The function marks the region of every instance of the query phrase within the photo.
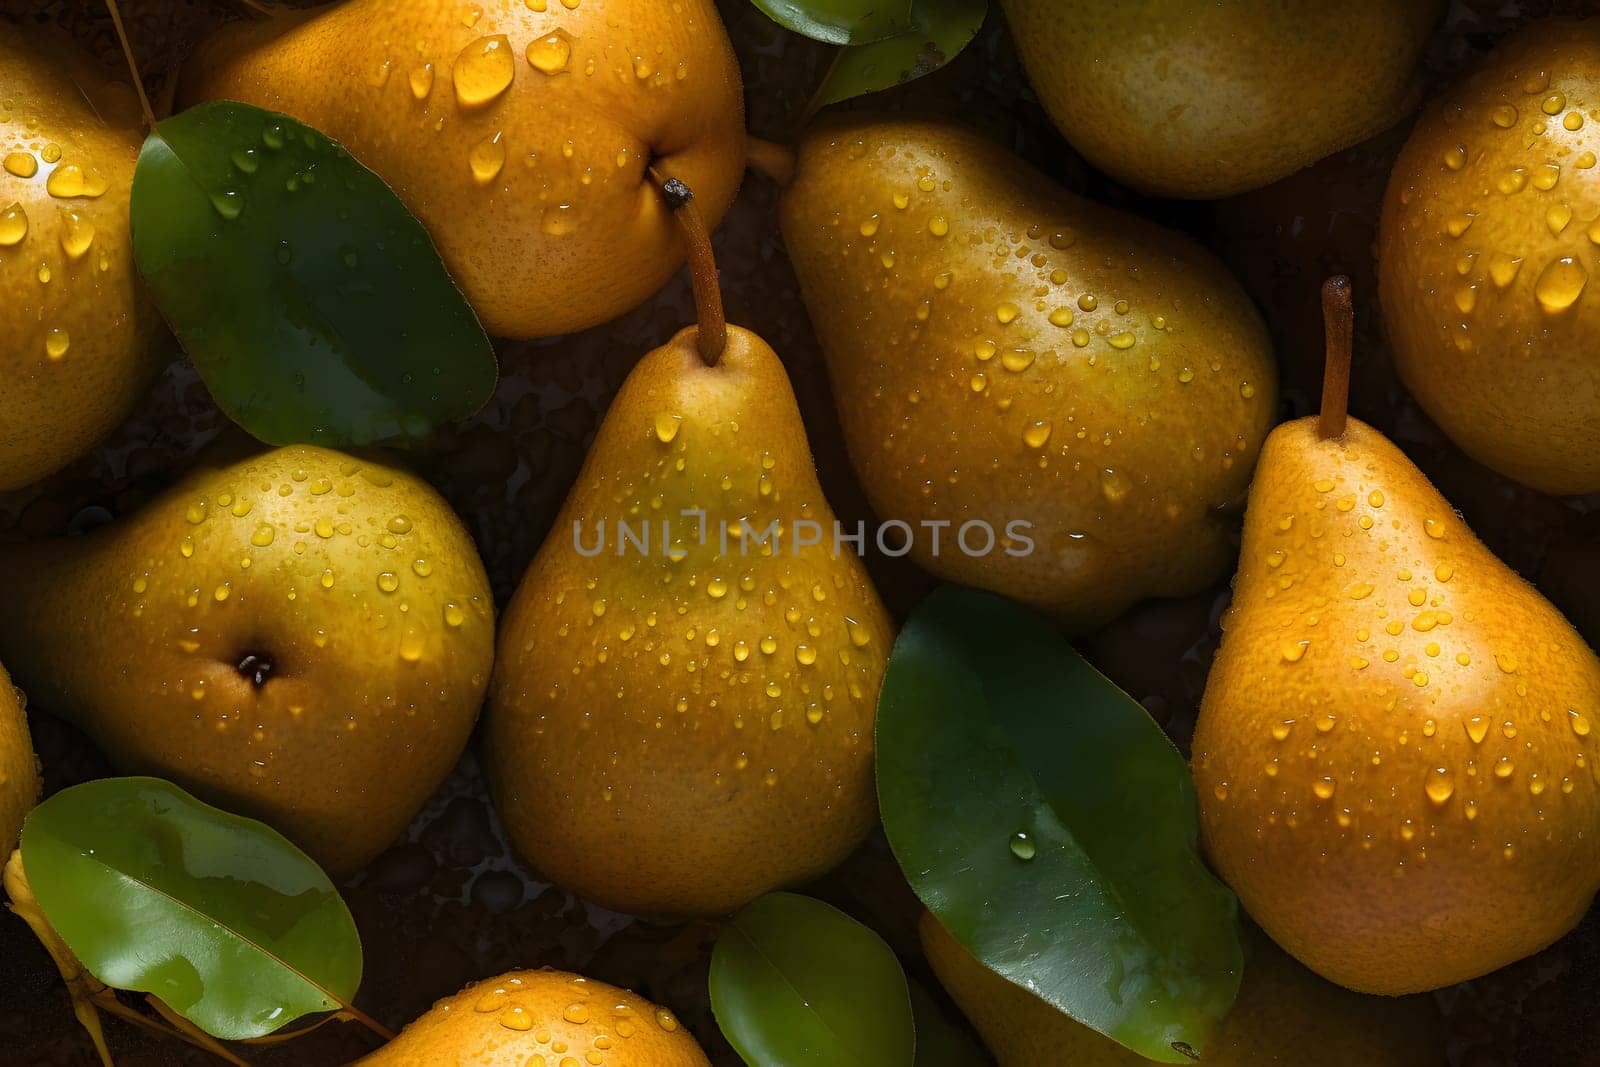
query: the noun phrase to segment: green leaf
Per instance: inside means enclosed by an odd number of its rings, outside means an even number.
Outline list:
[[[351,1000],[361,982],[362,958],[359,936],[345,903],[317,865],[267,825],[205,805],[169,782],[136,776],[95,781],[61,791],[35,808],[25,823],[20,847],[27,877],[45,917],[93,976],[114,988],[151,993],[211,1035],[231,1041],[264,1036],[307,1014],[335,1010]]]
[[[796,894],[771,893],[751,903],[726,923],[715,946],[709,978],[712,1007],[722,1032],[747,1063],[757,1067],[913,1067],[915,1031],[906,978],[896,956],[874,932],[823,902]]]
[[[916,1029],[916,1044],[915,1067],[989,1067],[992,1061],[985,1055],[967,1032],[951,1023],[922,984],[913,979],[908,979]]]
[[[934,593],[913,615],[894,647],[880,699],[877,726],[877,781],[883,820],[892,849],[918,896],[983,964],[1151,1060],[1186,1064],[1183,1047],[1199,1050],[1234,1001],[1242,969],[1236,900],[1199,859],[1196,797],[1186,762],[1144,709],[1090,667],[1045,621],[999,596],[947,585]]]
[[[423,438],[443,422],[468,416],[486,403],[496,385],[497,367],[488,339],[445,269],[426,232],[383,182],[328,138],[291,118],[241,103],[214,101],[158,123],[142,149],[132,189],[131,222],[136,262],[162,311],[224,413],[269,444],[312,443],[336,447]]]
[[[987,10],[987,0],[914,0],[910,11],[911,29],[871,43],[856,45],[842,49],[809,105],[810,114],[830,104],[893,87],[937,71],[962,51],[982,27]]]
[[[909,32],[916,26],[912,16],[913,0],[751,0],[754,4],[774,21],[795,32],[822,42],[844,45],[862,45]]]

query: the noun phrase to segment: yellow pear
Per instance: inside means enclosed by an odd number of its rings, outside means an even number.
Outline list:
[[[1433,419],[1473,459],[1539,490],[1563,494],[1600,492],[1600,373],[1600,287],[1589,289],[1600,210],[1600,120],[1600,21],[1549,20],[1532,24],[1501,44],[1480,69],[1435,104],[1415,128],[1392,172],[1382,211],[1379,264],[1384,321],[1401,379]]]
[[[604,1064],[613,1067],[710,1067],[710,1061],[672,1013],[624,989],[563,972],[545,969],[512,972],[470,985],[453,996],[443,998],[383,1048],[357,1062],[362,1067],[537,1067],[541,1064]]]
[[[1600,662],[1553,605],[1488,551],[1405,455],[1370,426],[1344,418],[1342,394],[1325,391],[1325,414],[1280,426],[1267,440],[1250,495],[1234,596],[1200,710],[1192,748],[1203,841],[1211,863],[1256,921],[1285,949],[1325,977],[1360,992],[1396,994],[1435,989],[1481,975],[1547,946],[1578,923],[1600,884]]]
[[[1437,1010],[1426,997],[1392,1000],[1361,996],[1323,982],[1256,932],[1245,941],[1250,950],[1237,1002],[1200,1056],[1206,1067],[1263,1067],[1270,1064],[1301,1067],[1435,1067],[1445,1062]],[[1153,1062],[1072,1019],[1029,991],[984,967],[927,911],[918,923],[923,950],[941,983],[979,1031],[1002,1067],[1041,1067],[1050,1063],[1080,1067],[1139,1067]]]
[[[9,597],[0,624],[0,651],[40,708],[66,716],[86,731],[125,771],[166,777],[217,805],[273,824],[335,875],[354,872],[392,842],[455,763],[472,729],[493,664],[492,602],[486,576],[469,536],[441,498],[413,475],[331,451],[298,445],[230,463],[204,464],[141,512],[79,538],[0,550],[0,583]]]
[[[827,361],[849,454],[880,521],[911,524],[915,537],[884,529],[887,544],[911,540],[911,557],[939,577],[999,592],[1051,612],[1076,631],[1103,624],[1143,597],[1190,595],[1221,577],[1232,558],[1229,523],[1217,510],[1240,502],[1276,406],[1276,370],[1260,316],[1219,263],[1183,236],[1067,193],[999,147],[950,125],[851,117],[811,132],[800,149],[798,175],[782,201],[782,230]]]
[[[742,86],[738,66],[712,0],[560,0],[346,0],[310,11],[292,11],[225,28],[198,50],[186,67],[181,96],[186,103],[231,98],[290,114],[342,142],[356,158],[383,178],[427,228],[452,274],[490,333],[512,337],[548,336],[592,326],[632,309],[661,287],[684,263],[683,241],[646,172],[652,166],[691,185],[712,228],[734,199],[745,163]]]
[[[1414,106],[1419,92],[1415,69],[1423,45],[1445,5],[1442,0],[1371,0],[1334,4],[1319,0],[1218,0],[1202,4],[1179,0],[1106,3],[1102,0],[1000,0],[1033,86],[1061,132],[1090,162],[1120,181],[1153,195],[1192,198],[1224,197],[1268,184],[1392,126]]]
[[[652,915],[714,915],[730,912],[767,890],[818,875],[842,861],[875,821],[872,750],[876,697],[893,637],[890,621],[852,545],[835,539],[834,516],[822,494],[790,383],[777,356],[755,335],[733,327],[720,362],[707,366],[690,328],[644,358],[627,379],[600,427],[580,477],[505,614],[487,719],[487,760],[497,808],[514,845],[551,879],[608,908]]]
[[[8,855],[17,843],[24,819],[39,797],[41,786],[37,761],[32,748],[23,704],[5,669],[0,666],[0,855]]]
[[[159,319],[144,293],[134,268],[129,227],[130,189],[143,135],[135,90],[66,40],[37,30],[7,25],[0,35],[0,383],[0,492],[33,483],[82,455],[126,417],[163,364]]]

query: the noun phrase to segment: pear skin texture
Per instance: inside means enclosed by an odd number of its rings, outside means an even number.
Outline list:
[[[227,810],[261,819],[285,834],[337,878],[359,869],[392,842],[454,765],[473,728],[493,664],[493,608],[488,582],[472,540],[432,488],[410,474],[328,450],[296,445],[220,466],[203,465],[137,514],[78,538],[0,550],[0,584],[12,597],[0,625],[0,651],[39,707],[63,715],[83,729],[125,772],[162,776]]]
[[[1535,489],[1560,495],[1600,491],[1600,350],[1593,342],[1600,325],[1600,286],[1587,287],[1600,262],[1594,254],[1600,213],[1600,121],[1600,20],[1537,22],[1503,42],[1477,72],[1437,102],[1417,125],[1393,168],[1382,209],[1379,250],[1381,305],[1397,371],[1411,393],[1455,443],[1476,460]]]
[[[186,66],[180,96],[187,103],[230,98],[289,114],[329,134],[388,183],[427,228],[452,275],[491,334],[521,338],[557,335],[599,324],[634,308],[666,283],[685,261],[682,239],[670,211],[645,171],[651,165],[689,185],[711,229],[723,217],[741,182],[745,157],[742,81],[732,48],[712,0],[594,0],[536,5],[520,0],[350,0],[325,7],[227,27],[201,46]]]
[[[1092,164],[1124,183],[1154,196],[1218,199],[1269,184],[1392,126],[1414,107],[1418,97],[1417,60],[1445,5],[1441,0],[1362,0],[1333,4],[1320,0],[1222,0],[1200,4],[1184,0],[1135,0],[1110,4],[1099,0],[1000,0],[1031,83],[1059,130]]]
[[[1600,883],[1600,752],[1600,662],[1555,608],[1483,546],[1409,460],[1379,433],[1352,419],[1343,439],[1321,440],[1313,418],[1280,426],[1268,440],[1251,492],[1234,595],[1198,717],[1192,752],[1204,846],[1214,869],[1235,890],[1248,913],[1284,948],[1326,978],[1358,991],[1390,995],[1429,990],[1471,979],[1544,948],[1578,923]]]
[[[1276,369],[1261,318],[1221,264],[1183,237],[1068,193],[1001,149],[971,133],[943,124],[855,118],[827,124],[802,142],[797,178],[782,200],[782,231],[825,354],[849,454],[880,521],[949,522],[936,555],[930,530],[919,526],[911,557],[938,577],[998,592],[1042,609],[1076,632],[1102,625],[1144,597],[1190,595],[1221,578],[1232,559],[1228,522],[1216,509],[1241,503],[1276,405]],[[997,541],[989,555],[950,546],[968,522],[987,522]],[[1007,534],[1013,521],[1030,522],[1033,548]],[[980,525],[967,542],[980,551],[986,542]]]
[[[0,201],[0,405],[0,492],[37,481],[87,452],[127,416],[166,361],[159,317],[145,294],[134,267],[129,222],[130,187],[143,136],[135,92],[63,38],[7,24],[0,39]]]
[[[691,328],[645,357],[629,376],[600,427],[579,479],[506,612],[487,719],[487,760],[495,803],[513,844],[549,878],[606,907],[647,916],[728,914],[765,891],[820,875],[840,863],[876,821],[872,747],[877,695],[893,639],[893,628],[860,559],[846,543],[834,554],[832,511],[823,497],[790,383],[777,356],[754,334],[730,327],[728,350],[714,369],[703,364]],[[624,540],[616,524],[652,521],[648,555]],[[808,520],[821,524],[822,544],[797,549],[792,524]],[[764,554],[756,535],[781,522],[778,547]],[[673,558],[663,551],[660,522],[670,521]],[[679,516],[686,508],[705,511],[705,544],[698,518]],[[741,518],[755,531],[741,539]]]
[[[8,856],[17,844],[25,817],[36,804],[41,791],[38,763],[32,748],[23,702],[4,668],[0,666],[0,853]]]
[[[1206,1067],[1259,1067],[1276,1064],[1303,1067],[1442,1067],[1444,1045],[1436,1006],[1427,998],[1388,999],[1362,996],[1331,985],[1302,967],[1257,932],[1246,936],[1247,964],[1236,1003],[1200,1057]],[[1038,1067],[1052,1063],[1078,1067],[1139,1067],[1152,1062],[1066,1015],[1029,991],[984,967],[927,911],[918,926],[924,952],[941,983],[978,1030],[1002,1067]]]
[[[557,1067],[568,1063],[602,1067],[711,1067],[708,1058],[672,1013],[628,991],[563,972],[543,969],[518,971],[473,984],[454,995],[440,1000],[383,1048],[357,1062],[362,1067]]]

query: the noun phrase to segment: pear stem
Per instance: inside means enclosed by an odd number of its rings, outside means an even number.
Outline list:
[[[794,151],[786,146],[755,137],[747,137],[747,166],[772,181],[781,188],[785,188],[792,182],[796,167],[796,157]]]
[[[1325,328],[1325,372],[1318,432],[1321,439],[1329,440],[1344,437],[1348,410],[1353,341],[1353,305],[1350,279],[1344,275],[1336,275],[1327,279],[1322,288],[1322,305]]]
[[[113,24],[132,79],[133,85],[139,99],[145,122],[147,127],[153,127],[156,122],[155,115],[144,85],[119,9],[117,0],[105,0]]]
[[[679,179],[667,177],[652,165],[649,172],[675,216],[686,241],[698,323],[697,341],[699,353],[708,367],[716,367],[725,350],[727,342],[727,325],[715,258],[709,231],[695,202],[692,190]]]

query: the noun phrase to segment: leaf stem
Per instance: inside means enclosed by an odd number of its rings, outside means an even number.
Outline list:
[[[727,342],[727,325],[713,248],[708,229],[694,199],[693,191],[682,180],[665,176],[657,167],[651,166],[649,172],[676,218],[686,240],[698,322],[697,342],[700,355],[708,367],[716,367],[725,350]]]
[[[153,127],[156,121],[154,112],[144,86],[142,77],[123,23],[117,0],[105,0],[111,18],[136,91],[147,127]]]
[[[1325,372],[1318,432],[1322,439],[1329,440],[1343,437],[1347,422],[1353,341],[1353,307],[1350,279],[1344,275],[1336,275],[1327,279],[1322,288],[1322,305],[1325,328]]]
[[[147,994],[145,1000],[176,1032],[178,1036],[207,1051],[235,1067],[250,1067],[249,1063],[231,1052],[217,1040],[194,1025],[152,994]]]

